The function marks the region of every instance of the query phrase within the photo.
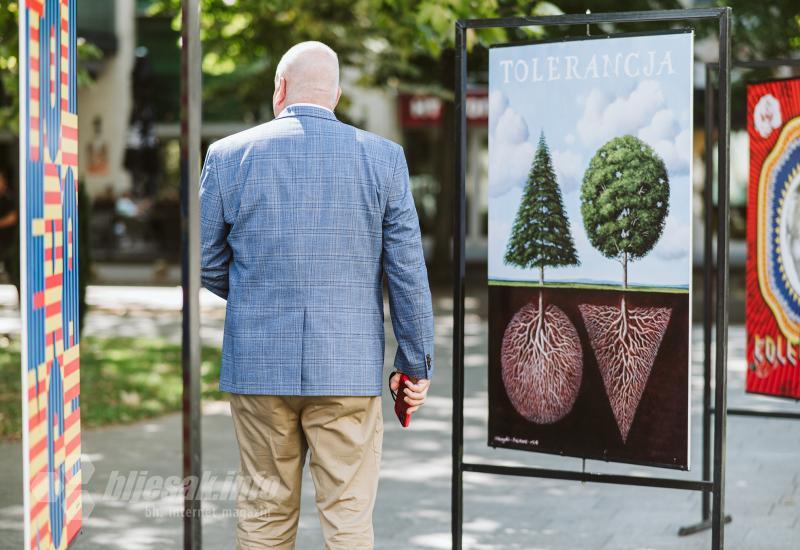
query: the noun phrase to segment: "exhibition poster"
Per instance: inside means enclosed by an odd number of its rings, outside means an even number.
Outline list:
[[[490,51],[488,268],[489,290],[489,446],[685,469],[689,468],[692,179],[693,32],[684,30],[675,32],[608,36],[495,46]]]
[[[747,85],[747,119],[750,147],[750,164],[747,221],[746,302],[747,366],[746,388],[748,392],[800,399],[800,79],[795,78]]]
[[[20,197],[22,348],[22,398],[24,535],[26,549],[64,549],[79,533],[82,523],[79,321],[77,186],[78,154],[76,0],[29,0],[19,4],[20,72]]]

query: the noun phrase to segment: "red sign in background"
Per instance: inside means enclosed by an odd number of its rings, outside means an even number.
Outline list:
[[[747,120],[750,143],[750,163],[747,222],[746,305],[747,354],[748,368],[745,388],[748,392],[800,399],[800,236],[800,79],[786,79],[748,85],[747,102]]]
[[[418,94],[399,94],[398,99],[398,112],[401,124],[405,128],[421,128],[438,126],[441,122],[443,106],[443,101],[439,96]],[[487,90],[482,89],[467,90],[465,105],[468,125],[486,126],[488,122],[489,99]]]

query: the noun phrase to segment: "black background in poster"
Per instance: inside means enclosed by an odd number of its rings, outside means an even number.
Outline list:
[[[528,302],[538,302],[538,288],[490,285],[489,290],[489,423],[488,442],[490,446],[512,448],[592,459],[625,462],[680,469],[688,469],[688,361],[689,337],[688,316],[689,294],[633,291],[626,294],[628,307],[652,306],[672,308],[671,316],[630,430],[627,441],[623,443],[578,306],[588,304],[620,306],[621,293],[617,291],[547,288],[543,289],[545,303],[556,305],[564,311],[577,330],[583,352],[583,373],[580,390],[572,410],[561,420],[549,425],[530,423],[515,410],[506,394],[501,374],[500,350],[505,329],[514,314]],[[537,445],[495,441],[496,436],[539,441]]]

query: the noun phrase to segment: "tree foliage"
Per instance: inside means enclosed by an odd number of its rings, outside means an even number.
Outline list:
[[[203,45],[203,69],[206,74],[230,76],[207,85],[205,94],[231,94],[241,100],[250,112],[259,113],[269,101],[273,76],[280,57],[292,44],[307,40],[319,40],[331,46],[339,55],[342,66],[358,68],[359,84],[400,88],[411,83],[426,87],[431,92],[446,96],[452,91],[441,86],[439,60],[443,51],[452,48],[454,37],[453,24],[458,18],[489,17],[524,13],[543,15],[561,13],[551,2],[520,0],[489,0],[478,2],[471,0],[292,0],[201,0],[201,37]],[[173,29],[180,30],[180,0],[154,0],[149,11],[153,14],[167,14],[173,16]],[[488,29],[469,33],[469,45],[502,41],[509,36],[503,29]],[[523,36],[540,36],[542,29],[528,28]]]
[[[767,3],[757,0],[717,0],[718,5],[732,7],[733,47],[735,58],[749,60],[791,57],[791,52],[800,51],[800,3],[795,0],[773,0]]]
[[[620,260],[625,264],[630,260],[636,260],[649,253],[661,236],[669,209],[669,180],[664,162],[651,147],[641,140],[630,134],[610,140],[595,153],[584,176],[581,191],[581,212],[585,228],[591,244],[606,257]]]
[[[19,89],[19,55],[18,31],[19,3],[15,0],[4,2],[0,14],[0,69],[0,130],[9,131],[16,134],[18,129]],[[100,50],[90,43],[84,40],[78,40],[78,87],[91,83],[92,79],[84,65],[86,61],[100,58]]]
[[[528,177],[523,196],[514,223],[504,259],[505,263],[516,265],[523,268],[567,266],[580,264],[571,234],[569,221],[565,215],[561,191],[559,187],[548,147],[542,132]]]
[[[0,10],[0,48],[0,130],[16,132],[18,121],[18,80],[19,76],[18,43],[18,5],[16,1],[11,1],[6,8]]]

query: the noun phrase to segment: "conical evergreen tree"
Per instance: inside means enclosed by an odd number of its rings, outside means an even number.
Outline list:
[[[564,212],[563,199],[553,166],[549,150],[543,132],[540,136],[538,146],[528,177],[522,200],[517,212],[511,235],[504,258],[505,263],[525,268],[540,267],[540,282],[543,282],[544,267],[579,265],[579,261],[570,230],[570,224]]]

